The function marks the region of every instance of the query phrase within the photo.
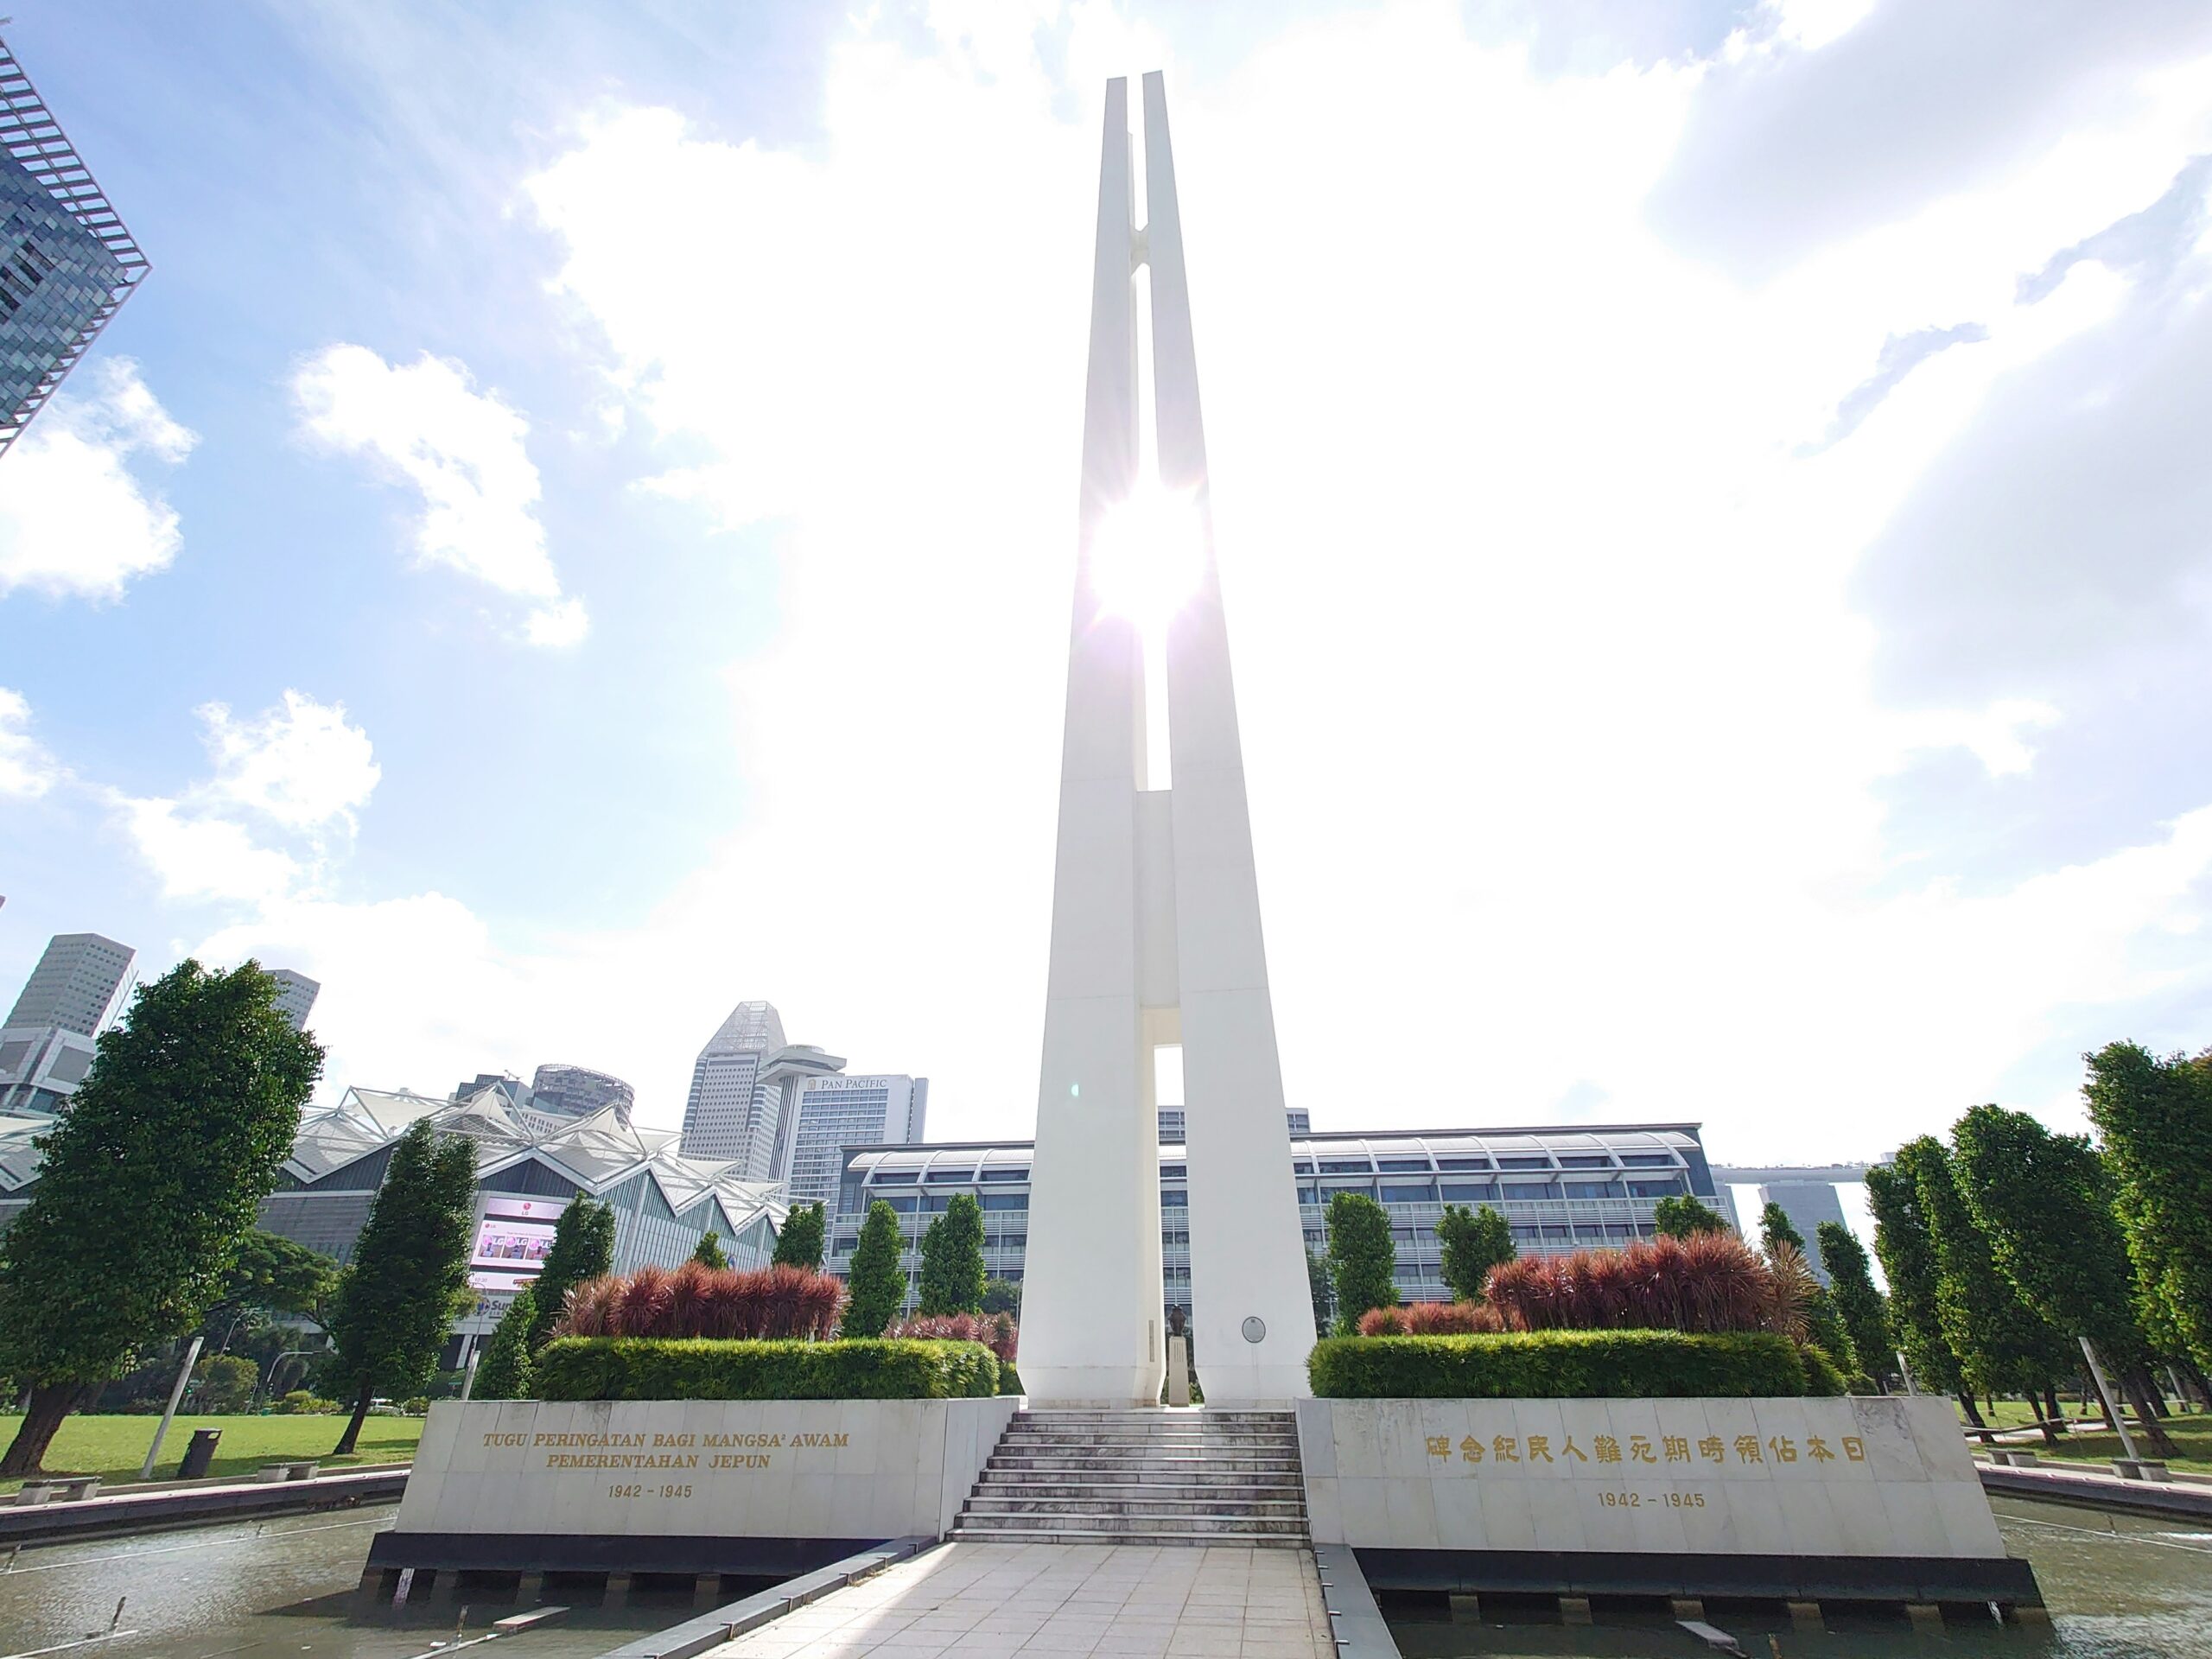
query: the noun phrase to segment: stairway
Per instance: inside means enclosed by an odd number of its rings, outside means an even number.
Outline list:
[[[1305,1547],[1310,1540],[1294,1417],[1289,1411],[1200,1410],[1025,1410],[1015,1414],[952,1529],[953,1538],[993,1541]]]

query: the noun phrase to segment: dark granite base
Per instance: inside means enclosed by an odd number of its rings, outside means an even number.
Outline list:
[[[374,1538],[365,1567],[372,1573],[413,1568],[442,1572],[710,1574],[785,1578],[815,1570],[886,1541],[880,1538],[786,1538],[642,1535],[457,1534],[387,1531]]]
[[[1991,1601],[2007,1605],[2041,1606],[2042,1599],[2029,1562],[2020,1559],[1755,1555],[1622,1552],[1459,1551],[1362,1548],[1354,1551],[1363,1574],[1373,1589],[1490,1593],[1766,1599],[1897,1604]]]

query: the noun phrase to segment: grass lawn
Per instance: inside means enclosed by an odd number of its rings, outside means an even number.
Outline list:
[[[171,1426],[155,1470],[156,1479],[173,1479],[195,1427],[213,1427],[223,1433],[209,1472],[216,1476],[250,1474],[263,1463],[280,1459],[316,1459],[327,1466],[408,1460],[413,1458],[424,1419],[371,1415],[363,1423],[357,1455],[338,1459],[328,1455],[344,1427],[345,1417],[307,1414],[209,1416],[180,1414]],[[105,1483],[134,1482],[160,1418],[156,1415],[73,1415],[66,1420],[48,1452],[44,1465],[50,1473],[101,1474]],[[22,1421],[19,1415],[0,1414],[0,1435],[11,1440]],[[15,1491],[20,1481],[0,1482],[0,1493]]]
[[[2106,1473],[2111,1460],[2124,1455],[2117,1434],[2105,1430],[2086,1432],[2077,1429],[2061,1437],[2058,1446],[2049,1446],[2039,1438],[2008,1442],[2012,1446],[2032,1451],[2044,1459],[2096,1464]],[[2212,1475],[2212,1414],[2192,1411],[2160,1420],[2181,1454],[2169,1460],[2171,1469],[2177,1471]],[[1985,1421],[1994,1428],[2025,1427],[2039,1415],[2021,1401],[1999,1400],[1993,1417],[1986,1402],[1982,1408]],[[2063,1395],[2061,1402],[2069,1420],[2079,1414],[2079,1402]],[[2132,1433],[2135,1427],[2132,1411],[2127,1417]],[[2149,1452],[2138,1434],[2139,1450]]]

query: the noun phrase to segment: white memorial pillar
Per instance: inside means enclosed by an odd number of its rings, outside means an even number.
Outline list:
[[[1314,1336],[1265,960],[1225,622],[1211,540],[1205,459],[1185,265],[1161,76],[1143,78],[1147,226],[1135,231],[1125,80],[1108,83],[1049,981],[1027,1261],[1020,1373],[1037,1402],[1147,1404],[1158,1400],[1165,1353],[1153,1048],[1179,1041],[1184,1053],[1196,1364],[1209,1403],[1282,1402],[1307,1394],[1304,1365]],[[1158,488],[1192,512],[1204,554],[1195,590],[1165,623],[1171,789],[1147,789],[1142,641],[1135,624],[1103,607],[1093,559],[1101,524],[1139,486],[1135,269],[1149,259]]]

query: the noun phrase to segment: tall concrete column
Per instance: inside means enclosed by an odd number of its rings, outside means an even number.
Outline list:
[[[1147,226],[1136,230],[1125,80],[1108,84],[1050,968],[1025,1291],[1021,1375],[1039,1402],[1151,1403],[1159,1398],[1164,1349],[1153,1049],[1179,1041],[1185,1063],[1195,1351],[1206,1399],[1218,1404],[1289,1400],[1306,1393],[1303,1364],[1314,1337],[1262,932],[1224,611],[1213,553],[1194,347],[1162,77],[1144,77]],[[1138,452],[1135,269],[1149,260],[1159,486],[1195,512],[1205,551],[1198,586],[1166,626],[1170,789],[1147,789],[1142,642],[1135,625],[1104,609],[1091,556],[1102,519],[1135,490],[1145,469]]]

